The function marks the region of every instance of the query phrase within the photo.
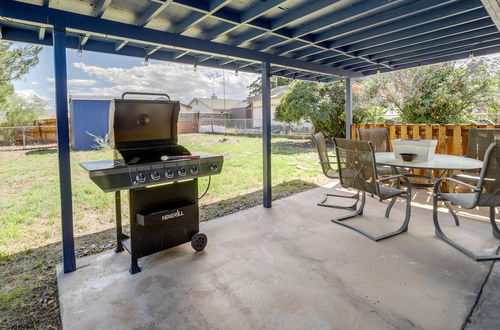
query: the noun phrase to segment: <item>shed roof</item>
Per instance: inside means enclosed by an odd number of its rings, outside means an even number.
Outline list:
[[[372,74],[468,57],[469,54],[482,55],[500,52],[500,8],[496,0],[233,0],[68,0],[62,1],[40,0],[5,0],[0,3],[0,22],[4,39],[48,45],[52,44],[51,29],[67,29],[67,47],[123,55],[141,57],[252,72],[261,72],[260,62],[271,62],[273,74],[301,79],[329,81],[346,77],[361,77]]]

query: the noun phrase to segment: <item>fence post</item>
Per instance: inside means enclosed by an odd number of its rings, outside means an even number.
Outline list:
[[[25,149],[26,145],[26,137],[25,132],[25,128],[23,125],[23,131],[22,129],[23,135],[23,149]]]

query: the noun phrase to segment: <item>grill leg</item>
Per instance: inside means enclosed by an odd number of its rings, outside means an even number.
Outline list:
[[[115,251],[116,253],[120,252],[124,250],[122,242],[123,237],[122,228],[121,207],[121,198],[120,191],[116,191],[115,194],[115,209],[116,229],[116,233],[117,245]]]
[[[495,207],[493,206],[491,207],[490,208],[490,221],[492,225],[492,230],[493,236],[500,239],[500,230],[495,220]]]
[[[137,256],[132,253],[131,258],[131,266],[129,270],[130,275],[131,274],[135,274],[142,271],[138,264],[138,260]]]

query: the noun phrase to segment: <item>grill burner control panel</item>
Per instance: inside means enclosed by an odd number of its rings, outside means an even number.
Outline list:
[[[108,192],[129,189],[133,189],[152,185],[185,180],[206,176],[220,174],[222,170],[223,160],[223,156],[205,155],[199,155],[199,158],[172,160],[152,163],[132,165],[115,165],[113,161],[105,161],[87,162],[81,163],[82,167],[87,170],[92,181],[98,185],[103,191]]]

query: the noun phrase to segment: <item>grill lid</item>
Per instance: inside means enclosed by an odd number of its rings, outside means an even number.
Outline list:
[[[110,142],[112,147],[119,150],[124,149],[128,149],[167,146],[177,144],[177,125],[180,108],[180,101],[171,101],[167,94],[145,93],[134,93],[128,92],[123,94],[121,99],[115,99],[111,106],[110,113]],[[155,100],[135,99],[125,99],[126,94],[141,95],[150,95],[161,96],[164,98]]]

